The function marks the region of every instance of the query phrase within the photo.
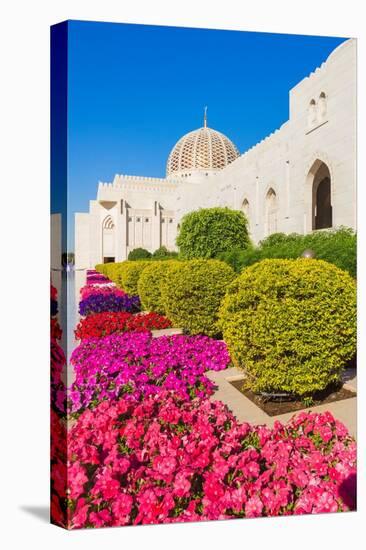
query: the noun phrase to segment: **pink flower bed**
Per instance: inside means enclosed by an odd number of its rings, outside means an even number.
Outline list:
[[[212,394],[214,386],[204,373],[208,370],[222,370],[228,366],[230,359],[225,343],[213,340],[205,336],[193,336],[177,335],[152,338],[151,332],[127,332],[122,334],[116,333],[100,338],[87,338],[72,352],[71,361],[75,371],[75,381],[70,390],[69,399],[70,403],[69,412],[77,412],[104,399],[116,399],[127,393],[127,399],[137,401],[145,398],[152,394],[158,394],[165,390],[173,390],[182,398],[205,397]]]
[[[105,401],[92,410],[86,410],[70,430],[68,451],[69,459],[68,479],[70,528],[75,528],[225,519],[230,518],[285,515],[343,511],[354,509],[356,446],[344,426],[329,414],[300,414],[285,426],[277,422],[273,429],[238,422],[232,414],[221,402],[198,399],[188,402],[170,393],[162,393],[158,396],[147,396],[143,402],[136,404],[125,398],[113,402]]]
[[[51,465],[51,517],[54,522],[66,528],[69,521],[67,519],[68,511],[64,504],[67,497],[67,441],[68,435],[66,431],[65,425],[61,422],[59,417],[55,411],[51,408],[51,431],[51,446],[50,451]]]
[[[72,354],[71,361],[75,371],[75,381],[67,391],[60,376],[67,360],[57,342],[62,334],[55,319],[51,323],[52,427],[52,517],[55,522],[69,528],[116,526],[135,524],[168,523],[235,518],[347,511],[356,508],[356,444],[345,427],[328,412],[320,414],[299,413],[285,425],[276,421],[273,428],[240,423],[222,402],[209,400],[215,387],[205,374],[209,370],[223,370],[231,361],[225,343],[203,336],[176,335],[153,338],[150,332],[133,332],[129,327],[145,328],[144,316],[103,311],[109,299],[120,300],[123,294],[106,278],[94,272],[87,272],[87,285],[81,290],[81,301],[97,300],[102,312],[85,317],[79,326],[79,336],[86,336]],[[67,435],[58,415],[67,411],[77,417]],[[128,330],[123,333],[113,332],[115,328]],[[124,324],[126,319],[132,319],[130,327]]]
[[[66,409],[67,389],[62,379],[63,370],[66,365],[66,358],[63,350],[56,340],[52,339],[51,344],[51,404],[54,409],[63,415]]]
[[[66,364],[66,358],[62,348],[58,343],[62,337],[62,331],[58,321],[55,316],[58,312],[57,289],[51,285],[51,308],[50,331],[50,377],[51,399],[51,408],[55,410],[64,412],[65,408],[67,392],[66,387],[62,379],[63,370]]]
[[[67,434],[65,426],[60,419],[59,410],[64,410],[66,401],[66,388],[62,379],[63,370],[66,364],[66,358],[62,348],[58,342],[62,337],[62,331],[56,316],[58,312],[57,295],[57,289],[51,285],[51,320],[50,341],[51,407],[50,424],[51,446],[50,451],[51,465],[51,515],[52,521],[64,527],[67,527],[67,510],[64,505],[67,495]]]
[[[94,270],[87,270],[86,278],[86,282],[88,285],[109,283],[111,282],[107,277],[100,273]]]

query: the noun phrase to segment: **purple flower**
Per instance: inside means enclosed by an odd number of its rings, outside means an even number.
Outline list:
[[[111,294],[92,294],[80,301],[79,306],[79,311],[80,315],[85,316],[96,313],[99,313],[107,311],[118,312],[122,311],[133,312],[139,311],[140,307],[140,301],[138,296],[120,295]]]

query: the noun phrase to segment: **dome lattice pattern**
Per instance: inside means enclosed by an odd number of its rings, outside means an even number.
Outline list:
[[[239,152],[236,147],[226,136],[219,132],[210,128],[205,126],[191,132],[185,135],[176,143],[169,156],[167,164],[167,176],[187,173],[190,170],[218,170],[223,168],[232,162],[239,156]]]

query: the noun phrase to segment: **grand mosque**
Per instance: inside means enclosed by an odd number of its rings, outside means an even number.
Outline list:
[[[282,126],[249,150],[240,153],[234,143],[222,133],[209,127],[206,111],[202,127],[185,134],[173,147],[168,157],[165,178],[159,178],[117,174],[111,183],[99,183],[96,198],[90,201],[88,213],[75,213],[75,265],[81,269],[91,267],[98,263],[125,260],[132,249],[142,247],[152,252],[163,245],[172,250],[176,249],[175,241],[182,217],[189,212],[203,207],[226,206],[246,212],[253,241],[257,242],[274,232],[305,233],[343,226],[356,228],[356,40],[349,39],[336,48],[322,65],[292,88],[289,92],[289,118]]]

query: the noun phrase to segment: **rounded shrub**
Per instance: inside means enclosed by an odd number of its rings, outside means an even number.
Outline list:
[[[233,362],[246,373],[246,385],[255,392],[286,392],[300,396],[311,395],[326,388],[329,384],[339,382],[346,362],[354,355],[356,347],[356,284],[349,274],[324,261],[303,258],[295,260],[264,260],[246,269],[230,286],[220,308],[219,322]]]
[[[228,251],[234,248],[246,249],[250,244],[247,219],[243,212],[220,207],[202,209],[188,213],[183,217],[180,230],[176,242],[179,248],[181,256],[186,259],[201,258],[213,258],[224,252]]]
[[[95,270],[107,277],[112,281],[115,282],[116,277],[118,269],[118,266],[122,264],[121,263],[109,262],[110,263],[98,264],[95,266]]]
[[[128,294],[131,295],[138,295],[138,289],[137,287],[139,278],[141,274],[146,267],[152,263],[149,261],[131,261],[127,260],[127,261],[120,263],[117,269],[117,273],[114,282]]]
[[[95,265],[95,270],[100,273],[104,275],[105,275],[105,266],[108,264],[99,264]]]
[[[143,309],[161,314],[165,314],[165,310],[161,294],[161,289],[163,281],[164,281],[169,268],[174,263],[174,259],[167,261],[155,261],[150,263],[142,272],[138,281],[137,289]]]
[[[103,267],[100,272],[107,277],[112,281],[117,284],[118,280],[118,273],[119,267],[123,264],[120,262],[112,262],[104,264],[103,263]]]
[[[128,260],[131,261],[143,260],[151,258],[152,254],[147,250],[143,248],[138,248],[131,250],[128,255]]]
[[[221,333],[217,326],[218,314],[220,303],[225,294],[226,289],[235,277],[235,273],[230,266],[218,260],[194,260],[170,263],[165,275],[161,283],[161,298],[165,313],[175,326],[180,327],[192,334],[204,334],[210,336],[217,336]]]
[[[178,256],[178,252],[174,251],[170,251],[163,245],[153,252],[152,257],[153,260],[160,260],[164,259],[175,258]]]

